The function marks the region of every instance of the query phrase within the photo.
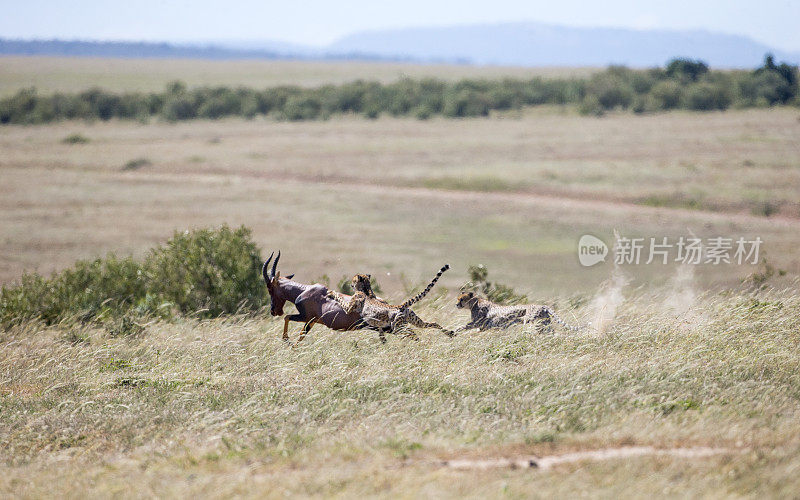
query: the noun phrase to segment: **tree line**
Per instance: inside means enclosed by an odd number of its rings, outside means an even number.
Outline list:
[[[622,66],[611,66],[586,78],[468,79],[452,82],[430,78],[418,79],[405,78],[391,83],[360,80],[348,83],[310,88],[288,85],[264,89],[217,87],[188,88],[182,81],[171,82],[163,92],[137,92],[115,93],[96,88],[77,93],[39,94],[35,88],[22,89],[15,94],[0,100],[0,124],[35,124],[60,120],[161,119],[168,121],[266,116],[281,120],[317,120],[345,114],[359,115],[373,119],[383,114],[426,119],[436,115],[450,118],[487,116],[490,112],[517,109],[540,105],[576,105],[582,114],[599,115],[611,110],[628,110],[638,114],[676,109],[703,111],[782,105],[800,106],[798,67],[786,63],[776,64],[771,55],[766,55],[763,66],[753,71],[729,71],[711,70],[704,62],[690,59],[673,59],[664,68],[632,69]]]

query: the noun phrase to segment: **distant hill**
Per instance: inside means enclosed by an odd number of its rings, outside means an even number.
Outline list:
[[[214,46],[177,45],[166,43],[100,41],[85,41],[75,40],[71,41],[55,40],[18,40],[0,39],[0,54],[9,55],[87,56],[100,57],[121,57],[185,58],[226,59],[246,58],[246,57],[274,59],[279,57],[279,53],[260,50],[240,50]]]
[[[797,64],[800,60],[800,54],[782,52],[742,36],[696,31],[641,30],[606,28],[581,28],[532,23],[509,23],[503,24],[401,29],[363,32],[347,36],[327,47],[334,52],[348,52],[365,51],[379,55],[402,55],[417,59],[439,59],[450,60],[465,59],[478,64],[533,66],[604,66],[610,64],[623,64],[636,67],[661,65],[675,57],[688,57],[702,60],[714,67],[750,68],[760,65],[766,52],[772,52],[776,58]]]
[[[617,28],[579,28],[533,23],[507,23],[502,24],[400,29],[362,32],[347,36],[327,46],[312,46],[273,41],[227,41],[187,44],[131,42],[37,40],[16,40],[0,39],[0,54],[113,57],[236,59],[372,60],[393,61],[468,63],[520,66],[605,66],[609,64],[622,64],[634,67],[660,66],[676,56],[700,59],[717,68],[752,68],[760,65],[766,52],[773,53],[777,60],[800,64],[800,53],[782,52],[743,36],[697,31],[638,30]]]
[[[253,59],[364,60],[399,61],[408,59],[389,55],[385,56],[365,53],[346,51],[330,53],[323,48],[308,47],[300,45],[261,42],[243,43],[176,44],[169,43],[65,40],[17,40],[0,38],[0,55],[34,55],[100,57],[123,58],[186,58],[220,60]]]

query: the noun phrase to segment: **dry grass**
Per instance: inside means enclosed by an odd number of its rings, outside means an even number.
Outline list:
[[[31,127],[5,127],[0,138],[2,182],[0,186],[0,282],[13,281],[25,270],[49,271],[70,265],[74,260],[111,252],[140,254],[178,229],[227,224],[252,226],[258,244],[265,249],[283,248],[287,269],[306,281],[372,271],[390,292],[402,289],[401,272],[412,282],[422,281],[446,261],[459,271],[444,276],[446,286],[460,286],[468,263],[486,263],[495,278],[540,299],[594,290],[609,274],[608,267],[580,268],[575,257],[578,238],[587,231],[609,240],[614,227],[627,236],[680,236],[692,231],[699,236],[761,237],[771,263],[795,276],[800,272],[796,250],[800,244],[800,220],[795,215],[800,179],[796,113],[790,110],[757,110],[711,114],[675,114],[641,117],[627,115],[596,119],[542,110],[525,116],[469,120],[337,120],[315,123],[291,123],[230,121],[140,125],[132,123],[68,123]],[[701,286],[732,286],[753,269],[747,266],[701,266],[697,273]],[[660,193],[694,193],[714,210],[651,206],[646,201]],[[635,283],[665,282],[674,272],[660,266],[630,268]],[[765,199],[782,206],[783,212],[768,218],[751,214],[751,199]],[[147,158],[149,167],[122,172],[122,167],[135,158]],[[61,144],[62,138],[77,133],[91,141],[84,144]]]
[[[43,92],[78,92],[94,86],[116,91],[161,91],[169,81],[181,80],[192,86],[208,85],[221,86],[247,86],[259,88],[290,84],[308,86],[347,82],[359,79],[387,82],[406,77],[433,77],[448,80],[467,78],[495,78],[512,77],[517,78],[586,76],[598,70],[594,68],[534,68],[460,65],[360,62],[255,61],[251,60],[231,61],[92,58],[88,57],[0,56],[0,97],[12,94],[21,88],[33,86]]]
[[[428,331],[418,343],[394,336],[383,346],[371,332],[337,333],[318,327],[294,350],[279,340],[282,322],[265,316],[150,323],[139,333],[121,337],[92,326],[44,328],[32,323],[0,334],[0,496],[132,497],[433,496],[779,497],[797,494],[800,448],[798,275],[800,160],[796,110],[764,110],[587,118],[557,108],[476,120],[339,120],[303,124],[262,121],[163,123],[65,123],[32,127],[4,127],[0,140],[0,283],[16,280],[24,270],[48,272],[109,251],[139,255],[180,228],[249,225],[262,249],[282,249],[281,270],[307,282],[367,271],[375,274],[390,298],[399,299],[405,286],[425,281],[446,261],[454,267],[441,281],[452,292],[429,299],[417,308],[421,316],[455,328],[468,320],[453,307],[453,289],[463,283],[468,263],[486,263],[491,278],[556,307],[571,322],[602,317],[605,333],[535,335],[521,330],[464,334],[453,339]],[[177,77],[194,84],[270,85],[286,81],[313,84],[362,76],[391,80],[407,70],[401,65],[307,65],[292,63],[124,61],[126,76],[107,61],[4,58],[0,70],[0,90],[38,83],[45,90],[76,90],[89,81],[116,89],[151,89]],[[577,264],[576,243],[587,232],[609,239],[616,228],[626,236],[762,237],[769,262],[789,273],[771,280],[792,290],[751,295],[729,291],[753,266],[698,266],[688,280],[673,267],[627,266],[630,287],[597,292],[611,273],[609,264],[586,269]],[[445,460],[546,456],[632,445],[659,449],[713,447],[731,452],[696,458],[663,455],[562,463],[545,471],[498,469],[460,471],[441,466]],[[410,77],[443,70],[433,67],[409,67]],[[122,169],[138,157],[151,163],[142,169]],[[767,204],[778,208],[770,218],[758,214]],[[89,140],[62,144],[72,133]],[[602,302],[616,310],[592,310]]]
[[[800,465],[800,378],[798,298],[792,293],[708,295],[678,313],[667,308],[669,293],[629,295],[606,334],[532,334],[515,327],[505,331],[463,334],[452,340],[430,331],[418,343],[394,335],[385,346],[370,332],[339,333],[316,327],[305,341],[292,350],[279,340],[281,320],[236,318],[151,324],[138,337],[116,338],[90,328],[45,329],[32,325],[3,333],[0,342],[0,432],[2,468],[0,493],[16,496],[39,496],[56,493],[66,496],[284,496],[483,496],[576,495],[785,496],[800,489],[795,471]],[[563,463],[543,471],[496,468],[479,471],[458,471],[437,466],[442,460],[558,454],[622,446],[729,448],[729,453],[691,458],[665,455]],[[453,327],[467,320],[447,296],[420,305],[419,313]],[[587,309],[576,309],[577,317],[591,315]]]

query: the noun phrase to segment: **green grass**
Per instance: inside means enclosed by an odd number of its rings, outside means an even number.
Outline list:
[[[778,292],[710,294],[681,309],[669,307],[671,291],[630,292],[606,332],[532,334],[519,328],[490,332],[469,332],[451,340],[431,330],[418,343],[396,335],[382,345],[373,332],[332,332],[316,326],[304,342],[291,349],[279,339],[282,320],[241,317],[149,323],[144,333],[131,337],[114,336],[101,329],[82,329],[83,343],[64,342],[64,334],[76,327],[46,327],[26,323],[0,333],[0,426],[2,475],[0,493],[35,497],[56,490],[68,496],[145,494],[157,496],[300,495],[362,495],[524,496],[528,494],[571,496],[587,491],[600,497],[622,491],[635,496],[669,493],[678,496],[782,496],[800,487],[794,470],[800,465],[800,359],[796,351],[800,321],[796,294]],[[721,455],[703,458],[632,458],[558,466],[545,472],[526,470],[449,471],[438,464],[441,459],[549,455],[611,447],[648,445],[662,448],[708,446],[729,449]],[[455,309],[452,296],[426,301],[417,308],[420,315],[454,328],[468,317]],[[592,317],[591,305],[561,313]]]

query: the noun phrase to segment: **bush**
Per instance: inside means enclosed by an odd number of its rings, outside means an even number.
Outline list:
[[[596,116],[598,117],[604,115],[605,112],[596,95],[587,95],[583,100],[579,108],[579,113],[583,115],[590,116]]]
[[[170,97],[165,101],[162,113],[164,118],[168,121],[173,121],[186,120],[194,118],[197,116],[195,106],[191,99],[183,95],[179,95],[177,96]]]
[[[11,123],[33,123],[34,116],[33,113],[39,98],[34,87],[19,90],[15,95],[0,100],[0,123],[4,124]]]
[[[127,162],[122,168],[123,171],[132,170],[136,170],[142,167],[146,166],[150,166],[152,163],[146,158],[137,158]]]
[[[765,71],[756,74],[750,79],[748,91],[748,95],[752,100],[753,104],[757,105],[761,101],[769,105],[784,104],[792,97],[794,93],[791,86],[781,75],[774,71]]]
[[[217,230],[206,229],[193,231],[176,232],[165,245],[152,250],[144,264],[149,293],[156,297],[157,301],[172,303],[181,313],[192,313],[203,310],[202,316],[216,316],[241,310],[255,310],[262,306],[264,294],[263,280],[260,271],[262,261],[260,251],[252,241],[250,230],[243,226],[233,231],[226,225]]]
[[[52,324],[65,319],[91,320],[104,312],[131,308],[145,293],[145,284],[140,264],[128,257],[120,259],[111,254],[102,259],[78,261],[74,267],[54,275],[48,279],[36,274],[27,274],[23,276],[19,285],[2,288],[0,292],[0,322],[4,327],[29,319],[39,319],[48,324]]]
[[[527,295],[517,294],[512,287],[497,283],[488,282],[488,270],[483,264],[469,266],[468,273],[471,279],[466,284],[462,286],[462,290],[470,290],[483,292],[490,301],[500,304],[515,304],[527,302]]]
[[[705,63],[699,60],[694,60],[682,58],[678,58],[670,61],[666,67],[666,75],[669,77],[678,79],[684,82],[697,82],[701,76],[709,72],[709,68]]]
[[[701,111],[720,110],[727,109],[731,102],[730,96],[725,89],[718,85],[714,85],[709,83],[700,83],[691,85],[687,90],[686,98],[686,106],[688,109]]]
[[[108,318],[121,318],[130,312],[163,316],[172,313],[197,313],[201,316],[208,317],[245,310],[258,310],[263,303],[264,291],[260,272],[261,258],[259,250],[251,240],[250,231],[244,227],[234,230],[224,226],[219,229],[177,233],[163,246],[153,249],[142,263],[129,257],[119,258],[112,254],[103,258],[79,261],[71,268],[46,278],[37,274],[24,274],[19,284],[0,288],[0,325],[6,327],[26,320],[39,319],[48,325],[65,320],[87,321]]]
[[[433,112],[429,106],[423,105],[419,105],[421,106],[416,107],[414,111],[414,116],[419,120],[427,120],[432,116]]]
[[[187,91],[187,87],[185,83],[179,80],[169,82],[166,86],[166,94],[177,95],[182,94]]]
[[[754,72],[755,76],[771,75],[778,78],[772,78],[766,79],[770,88],[770,93],[774,94],[775,102],[779,102],[784,105],[789,102],[796,96],[800,95],[800,89],[798,89],[798,83],[800,83],[800,74],[798,71],[798,66],[788,64],[784,62],[779,65],[775,65],[772,54],[766,54],[763,66]]]
[[[450,82],[427,78],[419,80],[404,78],[388,84],[359,80],[338,85],[327,84],[316,88],[281,86],[260,91],[246,88],[206,87],[188,89],[184,82],[171,82],[163,92],[114,94],[95,87],[77,94],[38,95],[33,88],[20,90],[17,94],[0,100],[0,123],[40,123],[66,119],[133,119],[145,122],[152,116],[160,116],[168,121],[202,118],[215,119],[227,116],[240,116],[250,119],[260,114],[286,120],[313,120],[326,119],[335,114],[356,114],[373,120],[386,112],[394,116],[414,116],[422,120],[438,114],[453,118],[487,116],[494,110],[505,110],[538,105],[577,105],[582,114],[597,115],[614,108],[631,109],[636,113],[680,108],[691,109],[724,109],[733,104],[740,107],[800,103],[798,67],[783,63],[776,65],[770,55],[762,67],[752,72],[738,71],[710,71],[703,61],[680,59],[671,60],[665,69],[632,70],[623,66],[611,66],[587,79],[516,79],[488,80],[466,79]]]
[[[212,97],[201,105],[200,105],[197,113],[198,117],[214,119],[217,119],[227,115],[232,114],[231,108],[224,99],[217,97]]]
[[[80,134],[71,134],[60,141],[64,144],[84,144],[90,142],[88,138]]]
[[[283,118],[291,121],[308,120],[317,118],[320,114],[322,107],[320,100],[315,96],[293,96],[288,99],[283,107]]]
[[[636,114],[641,114],[647,111],[648,102],[645,96],[637,95],[634,99],[630,109]]]
[[[668,110],[678,108],[682,100],[682,87],[677,82],[671,81],[661,81],[652,87],[648,95],[648,103],[652,110]]]
[[[618,107],[625,108],[629,107],[632,102],[634,95],[633,90],[628,83],[622,76],[610,72],[606,72],[593,76],[588,83],[586,89],[587,95],[594,95],[603,109],[609,110]]]

